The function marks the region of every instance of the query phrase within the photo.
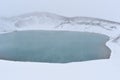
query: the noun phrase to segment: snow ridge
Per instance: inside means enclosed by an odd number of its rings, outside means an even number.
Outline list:
[[[5,33],[17,31],[24,30],[58,30],[75,31],[81,31],[90,32],[99,33],[107,35],[112,39],[114,39],[114,41],[120,41],[119,38],[120,40],[120,23],[118,22],[111,21],[97,18],[87,17],[68,17],[57,15],[52,13],[44,12],[34,12],[32,13],[25,14],[18,16],[16,16],[8,18],[0,18],[0,33]]]

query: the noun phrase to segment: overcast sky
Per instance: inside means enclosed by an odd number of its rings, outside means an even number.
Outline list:
[[[26,13],[33,12],[50,12],[55,13],[66,16],[82,16],[95,17],[107,19],[116,21],[120,21],[120,0],[0,0],[0,17],[3,16],[13,16]]]

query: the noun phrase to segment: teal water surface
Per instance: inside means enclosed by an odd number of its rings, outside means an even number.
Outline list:
[[[106,42],[110,39],[107,36],[99,34],[83,32],[79,32],[61,31],[45,31],[39,30],[41,31],[24,31],[16,32],[5,34],[1,34],[0,37],[0,59],[7,60],[20,61],[39,62],[58,63],[76,62],[92,60],[103,59],[107,59],[109,58],[111,53],[110,49],[106,46],[105,47]]]

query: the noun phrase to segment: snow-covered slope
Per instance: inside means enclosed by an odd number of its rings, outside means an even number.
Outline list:
[[[67,31],[71,31],[88,32],[104,34],[110,37],[110,39],[108,43],[109,48],[110,47],[109,42],[111,43],[115,43],[120,46],[120,23],[118,22],[111,21],[97,18],[87,17],[68,17],[57,15],[52,13],[44,12],[35,12],[31,13],[25,14],[18,16],[16,16],[8,18],[1,18],[0,21],[0,33],[7,33],[16,31],[29,30],[51,30],[64,31],[62,30]]]
[[[13,24],[12,28],[14,28],[16,30],[23,29],[24,28],[29,30],[30,28],[34,29],[38,28],[37,29],[44,27],[42,28],[47,28],[51,27],[56,26],[64,21],[64,19],[67,19],[65,17],[50,13],[44,12],[38,13],[40,12],[33,12],[35,13],[30,13],[18,16],[7,18],[2,18],[0,24],[3,24],[3,22],[6,23],[6,24],[7,25],[3,27],[9,28],[7,27],[12,26],[10,25]],[[7,24],[8,23],[10,23],[9,26]]]
[[[120,23],[118,22],[111,21],[97,18],[87,17],[68,17],[57,15],[52,13],[44,12],[32,12],[34,13],[29,13],[18,16],[14,16],[9,18],[0,18],[0,33],[5,33],[17,31],[28,30],[55,30],[62,31],[60,30],[71,31],[90,32],[104,34],[110,37],[110,41],[117,43],[119,46],[120,44]]]
[[[0,33],[4,33],[17,31],[22,30],[59,30],[76,31],[80,31],[93,32],[98,33],[105,34],[109,36],[111,37],[109,38],[115,38],[113,39],[117,38],[117,40],[119,35],[120,35],[119,29],[120,31],[120,23],[118,22],[117,22],[101,19],[89,17],[66,17],[58,15],[52,13],[44,12],[34,12],[32,13],[25,14],[18,16],[16,16],[8,18],[1,18],[0,21]]]

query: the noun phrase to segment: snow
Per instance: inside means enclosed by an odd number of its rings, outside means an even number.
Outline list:
[[[28,79],[29,80],[39,79],[52,80],[61,80],[61,79],[65,80],[67,79],[72,80],[77,79],[75,80],[83,79],[87,80],[91,79],[96,80],[96,79],[99,80],[103,79],[104,80],[108,79],[111,80],[119,80],[119,75],[120,71],[118,66],[116,65],[118,64],[115,64],[109,61],[105,60],[100,60],[102,61],[98,61],[82,62],[78,63],[64,64],[54,64],[38,63],[27,63],[17,62],[1,61],[0,63],[1,67],[0,71],[1,69],[1,79],[6,80],[22,80],[20,79],[24,80]]]
[[[31,62],[19,62],[0,60],[0,80],[53,80],[81,80],[79,79],[88,80],[120,80],[120,75],[119,77],[120,71],[120,53],[119,55],[120,49],[120,38],[119,40],[120,32],[120,25],[119,12],[118,8],[120,7],[120,1],[118,0],[110,0],[112,1],[104,0],[99,0],[101,1],[93,0],[90,1],[86,0],[50,0],[52,1],[46,0],[12,0],[10,1],[6,0],[2,0],[0,4],[0,12],[1,10],[0,16],[8,16],[0,18],[0,31],[1,35],[6,33],[24,30],[55,30],[59,31],[63,30],[70,31],[77,31],[97,33],[104,34],[110,37],[110,39],[106,44],[111,50],[112,51],[110,59],[106,60],[97,60],[91,61],[79,62],[64,64],[35,63]],[[76,17],[76,15],[79,16],[89,16],[87,17]],[[17,14],[22,14],[24,15],[16,16],[12,16],[14,15],[19,15]],[[61,14],[62,16],[54,14],[53,13]],[[73,16],[71,17],[65,17],[67,16]],[[34,12],[35,11],[41,11],[39,12]],[[48,11],[46,12],[41,12],[43,11]],[[49,12],[54,12],[52,13],[48,13]],[[33,13],[29,13],[29,12],[33,12]],[[28,14],[23,14],[26,13]]]

